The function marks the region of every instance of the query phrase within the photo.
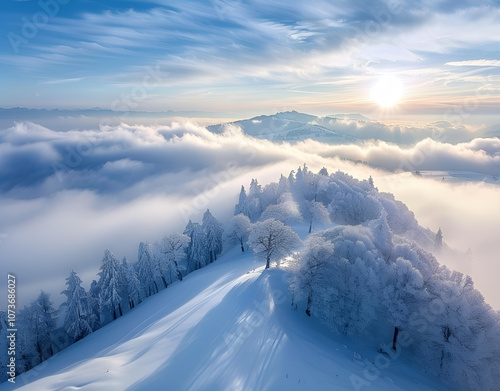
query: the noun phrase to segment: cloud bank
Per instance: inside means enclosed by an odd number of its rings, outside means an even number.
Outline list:
[[[414,210],[419,221],[435,231],[442,226],[447,242],[464,252],[470,246],[477,256],[473,264],[451,265],[471,274],[483,291],[488,292],[487,300],[492,303],[496,293],[491,271],[495,266],[495,256],[500,250],[495,234],[500,228],[497,201],[500,194],[500,186],[473,183],[453,184],[401,174],[401,170],[446,169],[475,171],[490,175],[498,175],[500,166],[500,139],[477,139],[468,143],[454,145],[425,140],[408,149],[384,142],[369,142],[364,145],[328,145],[309,140],[293,145],[249,138],[233,127],[220,136],[190,122],[161,126],[120,125],[80,131],[56,131],[31,123],[21,123],[0,132],[0,234],[0,257],[20,278],[20,299],[25,301],[34,297],[41,288],[49,290],[57,302],[69,271],[74,268],[88,284],[94,278],[106,248],[135,262],[138,243],[145,240],[156,241],[169,232],[182,231],[188,219],[198,219],[207,207],[222,221],[232,214],[241,185],[247,186],[252,178],[258,178],[261,183],[269,183],[305,163],[315,172],[325,165],[330,172],[340,169],[362,179],[372,175],[381,190],[393,193]],[[368,161],[372,166],[354,164],[355,160]]]

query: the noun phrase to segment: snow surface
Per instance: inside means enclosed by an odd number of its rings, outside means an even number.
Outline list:
[[[0,390],[96,390],[205,390],[252,390],[315,390],[450,390],[435,379],[426,377],[399,358],[389,362],[389,367],[377,370],[372,362],[381,358],[375,343],[333,335],[315,320],[306,316],[303,310],[295,311],[291,309],[287,281],[287,272],[276,268],[264,270],[261,262],[256,262],[252,253],[242,254],[236,246],[214,263],[187,276],[182,282],[178,282],[148,299],[127,314],[59,353],[34,369],[18,377],[14,386],[9,383],[0,384]]]

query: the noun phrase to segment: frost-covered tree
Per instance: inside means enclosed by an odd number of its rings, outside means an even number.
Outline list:
[[[64,327],[69,336],[76,342],[77,341],[92,333],[93,329],[89,323],[89,317],[91,317],[91,310],[89,306],[89,301],[85,289],[81,286],[82,281],[78,276],[76,272],[72,270],[66,281],[67,288],[64,291],[60,292],[66,296],[66,302],[61,306],[65,307],[66,311],[64,322]]]
[[[279,196],[285,193],[290,192],[290,183],[288,179],[282,175],[281,174],[278,184],[277,192],[278,196]]]
[[[312,200],[314,201],[306,201],[305,212],[305,216],[309,224],[309,233],[311,233],[313,227],[313,223],[327,224],[331,222],[330,221],[329,213],[326,207],[322,203]]]
[[[264,210],[270,205],[272,204],[276,204],[280,195],[278,191],[279,185],[273,182],[266,185],[259,196],[260,201],[261,209]]]
[[[294,292],[298,292],[298,298],[303,297],[307,297],[306,302],[306,307],[305,311],[308,316],[311,316],[311,306],[313,302],[314,293],[319,285],[325,284],[323,280],[327,274],[325,270],[327,266],[327,263],[334,253],[334,248],[333,244],[322,237],[313,235],[308,237],[304,244],[304,248],[300,252],[296,258],[296,264],[293,268],[294,282]]]
[[[371,229],[373,237],[373,242],[376,247],[381,253],[388,262],[392,254],[393,245],[392,240],[393,234],[391,230],[387,221],[387,213],[383,210],[382,210],[379,218],[371,221],[368,223],[368,227]]]
[[[289,255],[300,245],[301,241],[297,234],[290,227],[275,219],[267,219],[267,220],[253,224],[249,237],[248,242],[256,255],[266,260],[266,269],[270,268],[270,264],[273,260],[279,262],[280,259]]]
[[[435,244],[434,242],[435,248],[436,250],[440,250],[442,248],[443,244],[443,236],[441,228],[440,227],[437,233],[436,232],[435,240]]]
[[[128,262],[127,257],[123,257],[122,261],[119,265],[118,270],[118,282],[119,290],[118,292],[121,299],[120,305],[122,309],[123,313],[124,313],[131,308],[130,305],[129,293],[128,284],[127,274],[128,268]]]
[[[384,268],[386,264],[375,247],[372,241],[371,231],[365,227],[345,227],[339,226],[320,233],[328,243],[329,240],[334,246],[334,254],[329,259],[322,271],[321,276],[313,286],[313,300],[310,306],[310,313],[335,330],[348,335],[365,333],[369,326],[375,322],[377,317],[377,310],[380,306],[379,292],[380,288],[380,279],[384,274]]]
[[[161,280],[161,272],[159,268],[157,260],[154,258],[152,246],[147,242],[140,242],[138,251],[137,272],[139,281],[140,281],[144,291],[144,297],[148,297],[159,292],[159,284]]]
[[[50,299],[50,295],[42,290],[38,298],[34,301],[22,311],[21,321],[23,325],[22,335],[25,340],[26,344],[27,362],[33,359],[32,364],[35,362],[40,363],[54,354],[52,338],[52,334],[56,327],[57,323],[57,310],[53,307],[53,303]],[[29,350],[33,352],[30,359]]]
[[[390,274],[387,277],[385,285],[382,292],[383,302],[388,312],[388,319],[394,327],[393,344],[392,346],[393,350],[397,350],[397,341],[400,330],[411,330],[409,323],[410,315],[418,310],[419,306],[423,303],[427,296],[427,293],[424,286],[424,279],[420,272],[407,260],[400,257],[392,264],[388,266]]]
[[[248,196],[248,203],[249,217],[252,222],[256,221],[260,218],[262,211],[262,207],[260,197],[262,193],[262,186],[258,183],[257,179],[252,179],[249,189]]]
[[[99,302],[100,292],[100,288],[96,280],[93,280],[90,286],[87,297],[88,305],[90,310],[88,322],[91,327],[94,332],[102,326],[100,320],[100,306]]]
[[[131,309],[141,302],[141,294],[142,292],[141,283],[137,277],[137,273],[134,267],[131,263],[127,262],[127,258],[123,258],[121,266],[121,271],[123,274],[124,286],[122,290],[122,298],[125,299],[129,309]]]
[[[186,256],[186,249],[189,247],[190,239],[188,235],[175,233],[166,236],[162,239],[161,244],[162,254],[164,254],[166,263],[167,263],[170,270],[174,270],[178,280],[182,281],[183,277],[183,272],[187,271]]]
[[[440,282],[435,286],[432,293],[438,295],[431,301],[433,310],[426,314],[427,326],[425,330],[425,338],[419,343],[421,358],[425,366],[436,375],[455,382],[465,389],[479,390],[494,389],[500,379],[500,374],[496,365],[500,362],[499,358],[495,356],[498,351],[500,345],[497,316],[489,306],[485,305],[483,296],[475,288],[471,278],[458,272],[452,272],[443,267],[440,272]]]
[[[120,265],[118,261],[111,251],[106,249],[98,275],[100,276],[99,282],[100,294],[99,301],[100,307],[101,323],[104,324],[108,323],[112,320],[114,320],[123,315],[121,304],[122,299],[120,296],[121,287],[120,280]]]
[[[326,167],[322,167],[318,173],[318,174],[323,176],[328,177],[329,175],[328,171]]]
[[[226,241],[229,245],[233,245],[237,244],[241,246],[241,251],[244,252],[245,250],[244,244],[247,241],[251,226],[249,218],[241,213],[232,217],[227,229],[226,230]]]
[[[222,224],[212,215],[208,209],[203,215],[202,224],[202,229],[205,236],[206,246],[207,261],[210,263],[214,262],[221,253],[223,248],[223,242],[222,238],[223,232]]]
[[[241,189],[238,203],[236,204],[234,213],[235,215],[242,214],[248,216],[250,216],[250,209],[249,202],[244,186],[242,186]]]
[[[190,238],[190,240],[186,251],[187,255],[188,272],[199,269],[206,265],[206,238],[205,234],[201,225],[197,223],[193,223],[190,219],[185,229],[184,234]]]
[[[293,197],[291,193],[284,193],[278,198],[278,203],[269,205],[261,215],[261,220],[274,219],[278,220],[286,224],[291,224],[299,222],[303,220],[300,212],[298,203],[294,201]]]

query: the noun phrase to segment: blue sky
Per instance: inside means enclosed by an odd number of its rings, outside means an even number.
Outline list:
[[[500,1],[434,1],[428,0],[316,1],[234,1],[224,0],[202,1],[100,1],[60,0],[22,1],[4,0],[1,5],[0,78],[3,93],[0,99],[0,107],[65,108],[87,108],[95,106],[120,110],[199,110],[231,115],[242,113],[265,113],[292,109],[323,114],[341,111],[375,113],[381,109],[370,98],[370,88],[384,75],[394,75],[403,85],[402,97],[392,111],[401,114],[440,114],[452,111],[469,114],[496,114],[500,104]]]

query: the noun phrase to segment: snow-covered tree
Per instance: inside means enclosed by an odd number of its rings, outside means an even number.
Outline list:
[[[383,302],[388,312],[388,319],[394,327],[393,344],[392,348],[397,351],[397,341],[400,330],[410,330],[409,322],[411,313],[418,311],[419,306],[425,301],[427,294],[424,285],[424,279],[420,272],[407,260],[402,258],[398,258],[395,263],[391,264],[389,274],[382,292]]]
[[[23,326],[23,333],[26,344],[26,348],[33,351],[32,359],[36,357],[35,362],[40,363],[54,354],[52,338],[52,334],[56,327],[57,323],[57,310],[53,307],[53,303],[50,299],[50,295],[42,290],[37,299],[24,309],[21,318]]]
[[[248,216],[250,216],[250,210],[248,197],[245,190],[244,186],[242,186],[241,189],[238,203],[236,204],[234,213],[235,215],[242,214]]]
[[[262,188],[256,179],[252,179],[249,189],[248,196],[248,205],[249,217],[252,222],[256,221],[260,218],[262,211],[262,207],[260,197],[262,193]]]
[[[365,227],[344,227],[340,226],[315,234],[323,236],[325,241],[333,243],[334,254],[329,258],[320,275],[313,286],[313,298],[309,313],[319,318],[325,324],[339,332],[346,334],[363,334],[377,318],[377,308],[380,308],[380,280],[384,273],[385,262],[372,242],[371,231]]]
[[[468,276],[442,268],[439,274],[440,281],[434,286],[432,294],[436,295],[431,302],[432,311],[428,311],[426,318],[428,324],[418,346],[421,359],[424,366],[435,374],[449,381],[454,381],[465,389],[479,390],[494,389],[500,379],[500,375],[497,365],[495,370],[494,364],[498,364],[500,359],[494,355],[499,351],[500,344],[497,317],[491,307],[485,304],[483,296],[475,289],[472,279]]]
[[[300,222],[303,220],[299,209],[299,205],[295,202],[291,193],[283,193],[279,198],[277,204],[272,204],[267,207],[261,216],[261,220],[274,219],[278,220],[286,224],[290,224]]]
[[[300,245],[301,241],[297,234],[290,227],[275,219],[267,219],[267,220],[253,224],[249,237],[248,242],[256,255],[266,260],[266,269],[270,267],[270,264],[273,260],[279,262],[280,259],[289,255]]]
[[[383,210],[382,210],[379,218],[371,221],[368,223],[368,227],[371,229],[373,237],[373,242],[374,244],[384,257],[386,261],[390,259],[392,253],[393,245],[392,240],[393,234],[391,230],[387,221],[387,213]]]
[[[121,290],[120,277],[120,264],[111,251],[106,249],[98,275],[100,276],[99,282],[100,294],[99,301],[100,307],[101,323],[104,324],[109,323],[109,321],[114,320],[123,315],[121,304],[122,299],[119,294]]]
[[[329,213],[326,207],[322,203],[312,200],[314,201],[306,201],[305,214],[307,221],[309,221],[309,233],[311,233],[313,227],[313,223],[327,224],[331,222],[330,221]]]
[[[294,293],[297,292],[298,298],[303,297],[307,297],[306,302],[306,315],[311,316],[310,308],[313,302],[314,293],[317,289],[318,285],[322,285],[321,280],[327,275],[325,271],[327,263],[334,253],[334,246],[331,242],[326,240],[321,236],[317,236],[313,235],[308,237],[304,244],[304,248],[300,252],[296,258],[296,264],[293,268],[294,282]]]
[[[245,250],[244,244],[247,241],[251,226],[250,219],[245,215],[241,213],[240,214],[233,216],[226,231],[226,241],[229,245],[233,245],[237,244],[241,246],[241,251],[244,252]]]
[[[282,175],[281,174],[278,184],[277,192],[279,196],[285,193],[290,192],[290,183],[288,179]]]
[[[328,177],[329,175],[328,171],[326,167],[322,167],[318,173],[318,174],[323,176]]]
[[[99,302],[100,292],[100,288],[96,280],[93,280],[90,286],[87,297],[88,305],[90,310],[89,315],[88,322],[91,327],[93,331],[95,331],[102,327],[100,319],[100,312],[101,314]]]
[[[188,272],[199,269],[206,264],[206,238],[205,234],[201,225],[197,223],[193,223],[190,219],[183,233],[190,238],[190,240],[186,251],[187,255]]]
[[[67,288],[62,292],[60,292],[66,296],[66,302],[62,304],[65,307],[66,311],[64,322],[64,327],[69,336],[76,342],[94,331],[89,323],[89,318],[91,315],[91,310],[89,307],[89,301],[85,289],[81,286],[82,281],[78,276],[76,272],[72,270],[66,281]]]
[[[223,242],[222,238],[223,232],[222,224],[212,215],[208,209],[203,215],[202,224],[202,229],[205,235],[207,259],[208,263],[212,263],[213,261],[217,260],[217,256],[221,254],[223,247]]]
[[[443,236],[441,228],[440,227],[437,233],[436,232],[435,240],[435,244],[434,242],[435,248],[436,250],[440,250],[442,248],[443,244]]]
[[[141,296],[142,290],[140,281],[137,277],[137,273],[131,263],[127,262],[127,258],[123,258],[121,266],[121,273],[123,273],[124,287],[122,290],[122,298],[125,299],[129,309],[131,309],[141,302]]]
[[[161,244],[161,250],[165,257],[165,260],[169,266],[169,269],[174,270],[178,280],[182,281],[183,277],[183,272],[187,271],[186,256],[186,249],[189,247],[190,239],[188,235],[175,233],[166,236],[162,239]]]
[[[161,272],[159,268],[157,260],[154,258],[152,246],[147,242],[141,242],[138,250],[137,273],[139,281],[140,281],[144,291],[144,297],[148,297],[159,292],[159,284],[161,280]]]

